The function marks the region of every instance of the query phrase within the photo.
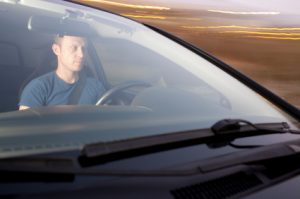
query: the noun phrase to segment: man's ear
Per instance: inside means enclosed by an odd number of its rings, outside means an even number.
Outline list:
[[[52,49],[55,55],[59,55],[60,53],[60,46],[58,44],[54,43],[52,46]]]

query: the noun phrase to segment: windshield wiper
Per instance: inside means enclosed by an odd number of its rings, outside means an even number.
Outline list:
[[[218,142],[207,143],[207,145],[211,148],[215,148],[222,147],[228,145],[229,145],[235,148],[253,148],[260,147],[260,145],[236,145],[232,143],[237,137],[235,137],[235,133],[241,133],[241,136],[245,135],[247,138],[247,135],[250,131],[254,135],[272,134],[279,133],[286,133],[299,134],[299,132],[292,130],[286,122],[279,123],[261,124],[254,124],[246,120],[238,119],[223,119],[225,120],[221,120],[213,125],[211,129],[215,134],[216,136],[220,136],[224,137],[225,134],[228,134],[230,136],[226,136],[225,139],[221,139],[220,138]],[[221,142],[219,141],[222,140]]]
[[[81,166],[86,167],[128,158],[158,152],[184,147],[205,143],[209,145],[221,143],[222,147],[225,143],[227,144],[236,139],[246,137],[261,135],[281,133],[287,133],[300,134],[298,131],[291,130],[288,124],[284,122],[278,123],[257,124],[253,124],[247,121],[238,119],[225,119],[227,120],[222,120],[216,123],[209,129],[203,129],[156,135],[116,141],[106,142],[101,142],[87,145],[82,149],[82,154],[78,159]]]
[[[214,124],[211,128],[213,132],[217,135],[218,135],[226,133],[231,133],[232,131],[236,132],[237,131],[242,131],[242,128],[245,127],[249,127],[257,130],[266,131],[270,131],[274,134],[277,130],[278,132],[279,133],[283,133],[291,130],[289,126],[286,122],[278,123],[271,123],[271,129],[265,124],[260,125],[258,124],[254,124],[246,120],[238,119],[223,119],[225,120],[221,120]]]

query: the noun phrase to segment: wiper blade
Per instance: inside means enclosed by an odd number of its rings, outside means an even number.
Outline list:
[[[286,122],[278,123],[271,123],[271,128],[268,127],[268,124],[254,124],[246,120],[236,119],[223,119],[225,120],[221,120],[213,125],[211,128],[213,132],[217,135],[228,134],[235,132],[246,132],[251,130],[251,128],[255,131],[261,131],[266,132],[268,131],[273,134],[274,133],[288,133],[286,132],[294,133],[298,133],[295,131],[291,130],[289,126]]]
[[[101,142],[87,145],[82,149],[82,154],[78,159],[81,166],[86,167],[105,163],[137,156],[184,147],[205,143],[209,144],[216,143],[225,143],[227,144],[235,139],[240,138],[261,135],[281,133],[300,133],[297,131],[292,131],[287,123],[283,122],[282,123],[254,124],[244,120],[238,120],[229,119],[225,120],[222,120],[213,125],[211,129],[203,129],[156,135],[152,136],[135,138],[131,139],[108,142]]]
[[[289,125],[285,122],[278,123],[262,124],[254,124],[246,120],[236,119],[224,119],[214,124],[211,128],[217,137],[224,137],[224,139],[219,139],[218,143],[214,141],[206,144],[211,148],[215,148],[222,147],[228,145],[237,148],[251,148],[260,147],[260,145],[236,145],[231,142],[238,138],[251,136],[281,133],[300,134],[300,132],[290,129]],[[237,138],[236,136],[237,132],[239,134]],[[224,135],[229,135],[225,137]]]

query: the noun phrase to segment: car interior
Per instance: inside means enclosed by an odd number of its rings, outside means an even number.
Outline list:
[[[0,33],[0,90],[1,94],[0,103],[0,112],[4,112],[18,110],[18,104],[21,93],[23,89],[32,79],[55,69],[57,61],[51,47],[53,42],[54,36],[59,32],[53,33],[56,31],[53,27],[48,28],[53,31],[42,29],[46,26],[42,24],[44,19],[39,15],[33,16],[24,12],[14,12],[10,15],[8,12],[0,11],[0,23],[5,24],[5,28],[1,28]],[[92,67],[101,65],[99,60],[95,61],[96,57],[88,56],[85,61],[85,65],[88,65],[84,72],[101,80],[106,89],[108,86],[103,71],[100,71],[102,67]],[[55,26],[60,17],[56,17],[52,22],[53,26]],[[91,49],[92,45],[89,45],[90,47],[89,52],[94,51]],[[9,20],[6,18],[9,18],[10,24],[5,23]],[[74,23],[69,25],[74,27]],[[94,54],[96,53],[89,53],[89,55]]]

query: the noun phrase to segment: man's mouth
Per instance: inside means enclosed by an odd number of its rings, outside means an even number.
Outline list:
[[[75,61],[76,66],[77,65],[81,65],[82,63],[82,61]]]

